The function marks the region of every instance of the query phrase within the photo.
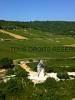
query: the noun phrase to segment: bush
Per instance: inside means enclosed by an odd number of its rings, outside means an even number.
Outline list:
[[[28,75],[28,72],[27,72],[19,66],[16,66],[15,69],[14,73],[16,76],[17,77],[25,77],[25,79]]]
[[[54,71],[53,67],[47,67],[46,65],[45,70],[45,71],[49,73],[54,72]]]
[[[9,68],[13,68],[14,67],[13,62],[13,60],[9,58],[3,58],[0,62],[0,66],[3,68],[7,68],[5,69]]]
[[[12,79],[10,80],[6,83],[5,92],[7,94],[11,94],[14,95],[12,94],[16,95],[23,91],[23,86],[21,81],[17,82],[19,81],[16,79]]]
[[[33,62],[33,60],[31,59],[29,59],[29,62]]]
[[[69,79],[69,75],[65,72],[61,72],[57,74],[57,77],[61,79]]]
[[[14,73],[13,69],[11,69],[9,68],[6,73],[6,75],[13,75]]]
[[[2,91],[0,91],[0,100],[5,100],[5,94],[2,93]]]

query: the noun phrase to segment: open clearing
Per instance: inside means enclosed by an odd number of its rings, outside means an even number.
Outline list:
[[[46,79],[50,77],[56,79],[54,80],[59,81],[61,80],[57,77],[57,73],[51,72],[53,73],[47,73],[43,76],[39,77],[41,76],[38,77],[38,72],[32,71],[32,69],[25,63],[21,64],[20,63],[20,67],[27,71],[29,73],[28,77],[31,81],[32,80],[33,83],[35,84],[42,83],[46,81]],[[68,72],[68,75],[72,75],[75,76],[75,72]],[[72,79],[71,77],[70,79]]]
[[[38,73],[34,71],[32,71],[30,67],[25,64],[20,64],[21,68],[22,68],[28,72],[29,74],[28,78],[31,80],[32,80],[33,83],[36,84],[44,82],[48,77],[52,77],[56,79],[58,81],[59,80],[56,75],[58,75],[56,73],[52,73],[48,74],[48,72],[45,76],[41,77],[38,77]]]
[[[19,35],[13,34],[15,33],[8,32],[4,30],[0,30],[0,32],[7,34],[17,39],[27,39],[27,38]]]

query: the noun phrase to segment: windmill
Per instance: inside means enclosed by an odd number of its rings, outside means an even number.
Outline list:
[[[38,77],[44,77],[45,73],[44,69],[45,65],[44,66],[43,60],[40,60],[37,66],[37,69]]]

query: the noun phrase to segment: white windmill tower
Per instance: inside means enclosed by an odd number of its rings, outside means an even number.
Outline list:
[[[40,60],[37,66],[38,77],[44,77],[45,73],[44,69],[44,65],[43,60]]]

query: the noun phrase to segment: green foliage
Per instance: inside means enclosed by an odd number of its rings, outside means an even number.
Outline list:
[[[55,88],[56,88],[57,84],[58,83],[54,80],[56,79],[50,78],[46,78],[48,79],[44,82],[46,83],[43,83],[45,88],[50,89],[48,90]]]
[[[75,58],[68,59],[70,58],[64,59],[65,58],[61,59],[49,59],[45,61],[47,61],[47,65],[46,70],[48,72],[62,72],[66,71],[67,72],[71,72],[75,71]]]
[[[4,82],[0,82],[0,100],[5,100],[6,96],[5,91],[4,93],[5,89],[5,83]]]
[[[43,100],[41,99],[46,100],[73,100],[71,99],[75,97],[75,87],[74,89],[75,85],[75,80],[66,80],[57,82],[53,79],[52,78],[48,78],[44,83],[40,84],[38,84],[34,86],[31,82],[27,81],[25,81],[25,79],[23,84],[22,81],[18,78],[14,78],[16,79],[12,79],[6,83],[4,84],[6,85],[0,85],[0,90],[2,90],[2,95],[4,90],[5,97],[6,95],[6,100],[12,100],[10,99],[14,100],[18,99],[19,100],[30,100],[28,99],[33,100]]]
[[[37,66],[38,62],[33,62],[29,63],[26,65],[30,66],[33,71],[37,71]]]
[[[17,77],[23,77],[27,78],[28,74],[26,71],[19,66],[16,66],[15,70],[14,68],[14,73],[16,76]]]
[[[2,93],[2,91],[0,91],[0,100],[5,100],[5,94]]]
[[[18,82],[16,79],[12,79],[10,80],[6,83],[5,92],[6,94],[10,94],[15,95],[19,94],[23,89],[21,81]]]
[[[75,44],[75,38],[74,40],[75,30],[75,22],[60,22],[48,21],[44,21],[24,22],[4,21],[0,21],[0,28],[7,29],[9,29],[6,31],[12,32],[16,34],[22,35],[27,37],[29,39],[27,40],[23,40],[5,41],[0,41],[0,58],[4,58],[0,61],[1,62],[0,67],[3,66],[8,67],[12,67],[12,61],[9,59],[5,59],[5,57],[7,57],[15,59],[19,58],[34,59],[32,58],[39,59],[46,59],[47,61],[47,66],[46,68],[47,72],[56,72],[73,71],[75,70],[74,65],[75,67],[75,59],[69,57],[73,57],[75,56],[75,52],[74,51],[68,52],[63,52],[63,49],[61,49],[61,52],[59,49],[54,51],[53,47],[61,47],[68,44]],[[75,80],[68,80],[56,82],[54,79],[50,78],[47,79],[44,83],[36,85],[33,85],[33,83],[25,77],[27,77],[28,73],[26,72],[18,66],[17,65],[15,69],[14,67],[14,74],[16,74],[16,78],[12,79],[6,83],[0,83],[0,89],[2,96],[3,94],[5,95],[7,100],[73,100],[71,99],[75,97]],[[25,47],[49,47],[53,50],[51,51],[44,51],[46,52],[38,51],[33,52],[29,51],[26,51]],[[66,73],[58,73],[58,77],[59,77],[62,79],[67,79],[69,78]],[[30,66],[35,70],[35,65],[36,67],[37,63],[32,63],[31,59],[31,64],[27,64]],[[10,70],[9,68],[8,72],[9,76],[11,74],[13,74],[13,70]],[[14,52],[13,50],[12,52],[11,47],[17,48]],[[3,34],[1,37],[1,38],[5,37],[4,38],[8,37]],[[61,41],[59,43],[55,42],[57,41]],[[15,29],[17,30],[12,30]],[[65,67],[68,66],[70,67]]]
[[[57,77],[60,79],[69,79],[69,75],[65,72],[59,72],[61,73],[57,73]]]
[[[13,60],[9,58],[4,58],[0,60],[0,63],[1,67],[6,68],[6,69],[9,68],[13,68],[14,67],[13,62]]]
[[[6,75],[13,75],[14,74],[14,70],[10,68],[6,71]]]
[[[8,40],[15,39],[13,37],[7,34],[3,33],[0,32],[0,39]]]
[[[38,21],[28,22],[24,22],[10,21],[0,21],[0,24],[1,28],[6,29],[13,29],[20,28],[20,29],[24,28],[28,28],[32,29],[30,28],[34,29],[48,32],[55,34],[61,34],[70,35],[74,36],[75,34],[75,27],[74,29],[75,25],[75,22],[71,22],[61,21]]]

